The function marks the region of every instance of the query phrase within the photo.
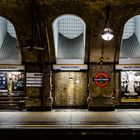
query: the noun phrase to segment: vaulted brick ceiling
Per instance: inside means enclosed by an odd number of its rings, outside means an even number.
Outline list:
[[[133,16],[140,15],[140,0],[35,0],[35,5],[38,22],[37,28],[38,27],[40,28],[41,42],[40,44],[39,40],[39,35],[36,36],[37,44],[38,46],[42,45],[45,49],[45,51],[34,50],[30,51],[26,50],[21,50],[23,61],[28,62],[40,62],[42,54],[44,55],[45,61],[51,63],[55,63],[55,59],[54,46],[52,28],[52,23],[56,17],[65,14],[72,14],[76,15],[80,17],[85,21],[86,25],[86,53],[85,62],[99,62],[103,54],[104,62],[118,62],[118,57],[121,39],[122,34],[124,25],[127,20]],[[4,17],[11,21],[15,27],[20,46],[21,48],[29,45],[27,41],[31,39],[31,17],[32,19],[31,10],[31,4],[32,0],[10,0],[6,1],[2,0],[0,2],[0,16]],[[105,5],[111,5],[110,18],[112,23],[115,36],[113,40],[109,42],[103,42],[100,36],[104,26],[106,16]]]

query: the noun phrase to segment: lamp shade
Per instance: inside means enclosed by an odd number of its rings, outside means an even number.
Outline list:
[[[103,32],[102,33],[102,38],[107,41],[109,41],[114,37],[113,32],[110,28],[105,28]]]

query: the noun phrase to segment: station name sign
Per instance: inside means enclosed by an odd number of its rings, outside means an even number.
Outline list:
[[[109,78],[108,74],[107,74],[104,72],[100,72],[96,74],[95,78],[93,78],[93,81],[95,81],[96,85],[100,87],[104,87],[110,82],[110,78]]]
[[[0,70],[8,71],[7,70],[9,71],[10,70],[25,70],[25,66],[23,65],[0,65]]]
[[[53,70],[87,70],[87,65],[53,65]]]
[[[140,65],[116,65],[115,68],[117,70],[140,70]]]

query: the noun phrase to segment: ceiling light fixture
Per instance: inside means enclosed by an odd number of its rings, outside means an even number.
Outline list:
[[[106,17],[104,29],[102,33],[102,38],[107,41],[111,41],[109,40],[113,39],[114,35],[113,32],[114,31],[110,28],[111,24],[109,20],[109,16],[110,6],[106,6]]]

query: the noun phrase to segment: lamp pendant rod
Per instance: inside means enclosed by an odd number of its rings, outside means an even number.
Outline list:
[[[31,46],[33,49],[34,41],[34,33],[35,23],[34,10],[34,1],[32,1],[31,6],[31,15],[32,13],[31,17],[32,15],[31,21],[32,19],[32,22],[31,27],[32,25],[31,32]]]
[[[104,28],[106,28],[106,26],[108,23],[109,18],[110,6],[107,6],[105,7],[106,11],[106,15],[105,24]]]

